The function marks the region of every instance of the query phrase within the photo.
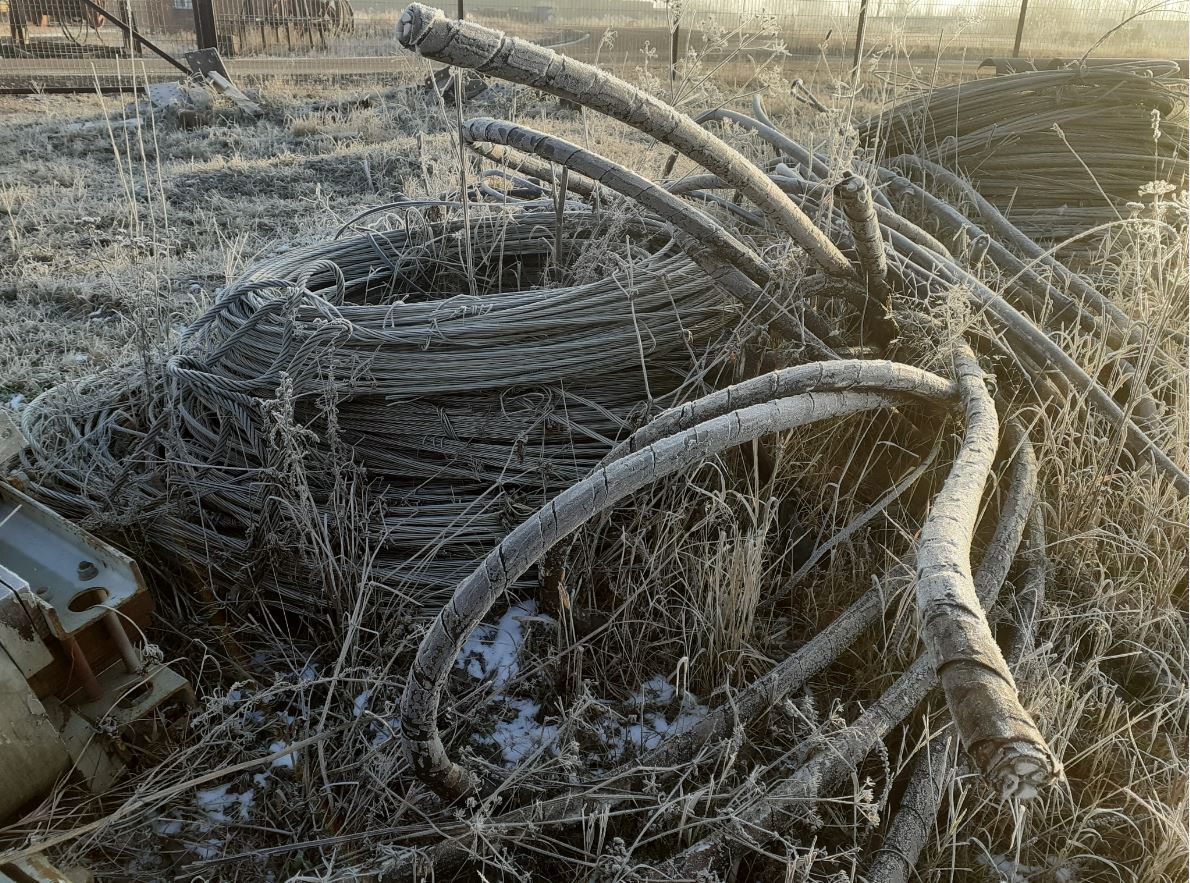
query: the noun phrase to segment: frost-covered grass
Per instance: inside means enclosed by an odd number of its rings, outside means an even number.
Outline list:
[[[97,798],[72,782],[3,832],[7,845],[48,841],[51,855],[121,879],[346,880],[373,873],[400,851],[455,836],[483,861],[486,878],[628,880],[634,864],[689,840],[695,825],[721,826],[766,781],[788,773],[891,683],[919,651],[908,581],[899,577],[919,526],[912,499],[893,507],[822,557],[783,605],[759,615],[753,602],[783,589],[814,546],[841,532],[920,452],[879,418],[864,417],[786,437],[769,484],[735,481],[741,463],[727,459],[657,488],[584,530],[576,549],[572,583],[580,679],[572,685],[558,663],[557,621],[529,597],[510,598],[469,640],[457,660],[442,721],[448,743],[474,764],[508,777],[507,789],[568,785],[626,763],[696,722],[825,626],[880,574],[887,574],[889,617],[852,650],[750,729],[709,747],[694,771],[643,771],[647,813],[597,811],[562,834],[491,829],[494,803],[465,816],[410,786],[399,745],[397,708],[410,655],[425,626],[393,611],[364,563],[327,588],[328,608],[307,620],[202,598],[160,581],[155,639],[196,686],[200,705],[142,753],[128,780]],[[450,120],[436,104],[398,86],[349,92],[266,85],[261,122],[226,121],[191,133],[149,125],[131,133],[106,126],[125,118],[124,106],[110,99],[0,99],[0,406],[17,407],[60,380],[141,358],[208,306],[214,291],[262,254],[327,236],[357,211],[405,194],[436,194],[457,185]],[[1026,703],[1067,764],[1067,781],[1019,818],[1006,811],[979,781],[961,776],[945,795],[943,824],[930,840],[920,872],[923,880],[1140,881],[1184,880],[1186,853],[1186,542],[1184,505],[1156,481],[1108,468],[1105,428],[1075,408],[1035,426],[1050,525],[1050,586],[1035,645],[1017,673]],[[949,720],[939,701],[921,707],[831,799],[809,808],[786,845],[789,861],[757,860],[754,879],[854,879],[860,854],[876,845],[918,748]],[[1157,327],[1185,322],[1187,243],[1151,235],[1127,228],[1084,266],[1127,311]],[[575,139],[656,178],[667,154],[638,135],[523,91],[504,91],[469,112],[516,118]],[[838,111],[818,120],[766,75],[770,111],[780,125],[841,158],[853,147],[846,121],[892,91],[877,81],[856,97],[826,78],[810,83]],[[1186,377],[1169,371],[1160,384],[1169,406],[1158,428],[1166,448],[1185,453]],[[1093,368],[1111,359],[1091,340],[1070,343]],[[715,106],[731,93],[691,90],[689,107]],[[666,93],[654,58],[638,64],[640,78]],[[769,155],[754,139],[727,132],[751,158]],[[1140,363],[1172,343],[1155,339],[1131,356]],[[944,464],[923,476],[923,489],[937,483]],[[1184,226],[1181,206],[1170,204],[1168,221]],[[67,135],[69,123],[103,122]]]

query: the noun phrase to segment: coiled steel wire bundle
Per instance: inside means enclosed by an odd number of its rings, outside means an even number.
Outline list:
[[[1122,62],[1117,65],[1019,73],[968,82],[934,90],[871,116],[859,126],[861,140],[888,158],[910,153],[946,166],[970,179],[985,198],[1010,215],[1018,227],[1035,240],[1059,241],[1133,213],[1129,204],[1152,202],[1142,191],[1151,182],[1166,182],[1174,188],[1184,188],[1187,177],[1186,80],[1174,63]]]
[[[458,206],[437,207],[454,219],[414,222],[415,202],[397,207],[409,224],[287,251],[254,267],[188,327],[158,376],[118,372],[52,391],[29,406],[24,418],[33,475],[54,475],[43,496],[68,514],[130,528],[167,556],[206,563],[232,598],[245,585],[286,599],[296,610],[318,608],[321,596],[309,563],[294,556],[270,499],[286,495],[275,420],[316,433],[322,442],[307,445],[307,474],[326,479],[310,489],[318,506],[328,505],[335,473],[347,459],[366,474],[384,518],[369,538],[381,551],[374,564],[379,581],[421,605],[435,606],[434,590],[446,589],[523,514],[582,476],[651,408],[677,401],[683,388],[697,388],[709,342],[731,330],[739,316],[670,239],[657,219],[600,217],[587,208],[570,206],[560,219],[565,239],[556,252],[557,215],[531,203],[502,205],[476,221],[471,237],[477,293],[469,293]],[[563,272],[584,251],[600,248],[618,271],[575,283],[536,288],[547,265],[560,256]],[[70,417],[72,400],[95,395],[107,405],[80,425]]]

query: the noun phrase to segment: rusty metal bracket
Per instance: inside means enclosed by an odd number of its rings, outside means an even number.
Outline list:
[[[16,812],[51,789],[58,777],[69,770],[81,775],[95,793],[107,789],[123,771],[129,758],[128,745],[155,735],[162,709],[177,704],[192,704],[195,698],[188,682],[164,664],[147,661],[138,645],[152,613],[152,601],[135,561],[11,486],[0,482],[0,780],[15,785],[0,791],[0,818]],[[12,423],[0,421],[0,463],[21,449],[22,439]]]
[[[203,48],[184,53],[184,57],[191,72],[205,80],[211,72],[217,73],[230,81],[230,75],[217,48]]]

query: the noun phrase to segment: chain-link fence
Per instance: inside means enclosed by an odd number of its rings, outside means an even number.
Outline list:
[[[550,45],[583,60],[615,65],[666,64],[676,45],[677,52],[725,53],[742,41],[756,47],[782,45],[790,62],[852,58],[863,18],[862,48],[866,54],[977,65],[983,58],[1013,55],[1019,29],[1022,58],[1078,57],[1094,45],[1096,57],[1186,58],[1187,18],[1184,3],[1145,8],[1138,0],[1027,0],[1022,24],[1022,0],[736,0],[729,12],[712,0],[468,0],[468,17]],[[266,76],[383,77],[411,64],[392,36],[405,0],[0,0],[0,89],[174,77],[177,72],[164,56],[179,59],[197,43],[193,3],[211,3],[218,48],[236,75],[253,79]],[[121,23],[129,23],[141,39],[131,37]]]

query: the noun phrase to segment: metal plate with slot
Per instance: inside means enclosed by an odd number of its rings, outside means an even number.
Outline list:
[[[28,583],[47,623],[55,637],[64,638],[73,635],[103,618],[113,609],[123,606],[145,590],[139,569],[131,559],[62,518],[51,510],[11,487],[0,482],[0,559],[8,569],[17,573]]]
[[[98,678],[104,694],[100,698],[78,706],[50,703],[50,715],[63,717],[60,725],[62,739],[74,761],[77,770],[86,780],[93,793],[102,793],[116,782],[126,766],[125,745],[141,738],[151,739],[156,736],[155,726],[159,722],[154,713],[172,704],[193,705],[193,691],[187,681],[167,666],[157,664],[141,674],[128,674],[115,665]]]
[[[27,446],[27,442],[13,413],[6,410],[0,410],[0,467],[4,467],[7,462]]]

